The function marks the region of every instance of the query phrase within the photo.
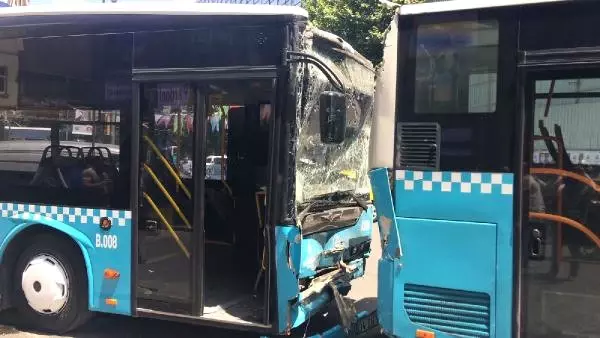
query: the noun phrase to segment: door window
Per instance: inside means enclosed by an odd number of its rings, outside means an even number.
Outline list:
[[[195,88],[192,84],[183,82],[151,83],[141,85],[140,115],[141,119],[140,168],[140,229],[138,238],[140,251],[139,255],[138,284],[139,306],[165,311],[189,314],[192,310],[191,277],[191,266],[192,238],[195,228],[193,195],[194,191],[193,177],[194,147],[194,118],[196,114],[196,101]]]
[[[600,275],[600,197],[599,191],[600,175],[600,117],[600,78],[572,78],[534,81],[534,100],[530,114],[532,142],[525,161],[529,167],[523,182],[529,221],[523,229],[525,259],[523,277],[527,292],[525,294],[526,313],[525,330],[528,337],[538,337],[542,335],[561,336],[583,336],[597,334],[600,328],[596,317],[600,310],[600,289],[596,280]]]

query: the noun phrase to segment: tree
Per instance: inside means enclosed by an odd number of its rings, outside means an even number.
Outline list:
[[[394,13],[393,9],[382,4],[377,0],[302,0],[303,6],[308,12],[311,22],[316,27],[338,35],[349,43],[357,50],[376,65],[380,63],[382,59],[384,33],[390,22]],[[400,4],[422,2],[418,0],[393,0],[391,1]]]
[[[29,0],[9,0],[8,3],[11,6],[27,6],[29,4]]]

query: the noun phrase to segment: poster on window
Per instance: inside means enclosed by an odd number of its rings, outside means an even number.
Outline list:
[[[91,125],[73,124],[72,129],[72,134],[77,135],[84,135],[89,136],[93,135],[93,126]],[[75,122],[89,121],[93,121],[93,112],[84,110],[75,110]]]
[[[188,104],[189,98],[190,89],[188,86],[177,83],[165,83],[157,85],[158,101],[158,106],[161,107],[169,106],[172,107],[179,107],[184,106]]]
[[[84,135],[89,136],[93,135],[93,126],[91,125],[73,125],[72,132],[72,134],[77,135]]]

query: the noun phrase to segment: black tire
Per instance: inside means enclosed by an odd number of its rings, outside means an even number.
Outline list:
[[[23,325],[29,328],[46,332],[61,334],[72,330],[85,323],[91,316],[88,306],[88,284],[85,266],[80,250],[72,240],[49,234],[35,236],[28,244],[30,244],[19,257],[14,267],[12,288],[14,304],[18,311]],[[31,259],[42,254],[51,256],[61,264],[69,281],[69,289],[66,304],[54,314],[43,314],[35,310],[29,305],[22,288],[22,276],[24,271]]]

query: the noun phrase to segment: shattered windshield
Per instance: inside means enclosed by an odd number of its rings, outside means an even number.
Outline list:
[[[367,174],[369,141],[373,110],[374,72],[370,63],[358,55],[358,60],[347,55],[352,52],[349,46],[343,46],[337,41],[332,42],[327,37],[310,30],[306,35],[303,52],[316,56],[326,64],[343,82],[346,90],[347,110],[347,126],[344,141],[340,144],[325,144],[321,142],[319,124],[319,95],[325,91],[333,89],[326,77],[317,67],[307,64],[297,68],[296,78],[298,91],[296,108],[298,107],[297,117],[296,164],[296,204],[301,204],[324,195],[344,191],[349,191],[359,195],[369,193],[369,184]]]

